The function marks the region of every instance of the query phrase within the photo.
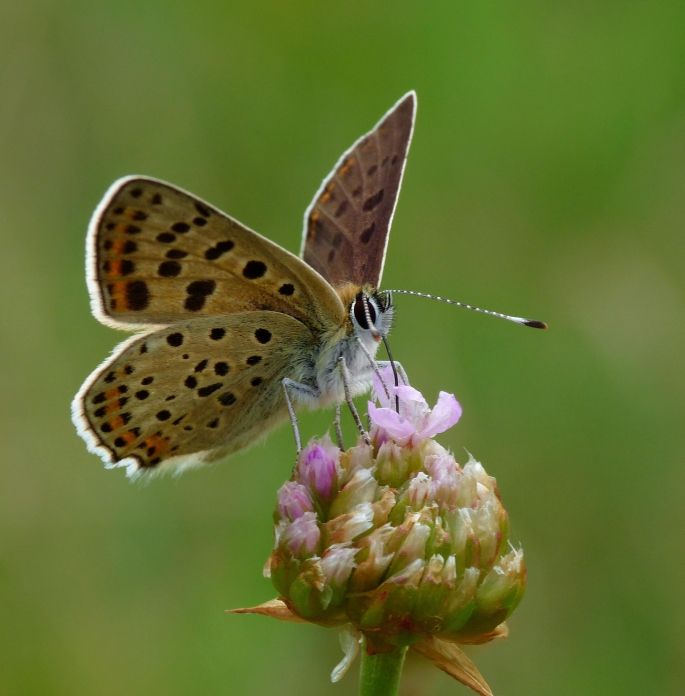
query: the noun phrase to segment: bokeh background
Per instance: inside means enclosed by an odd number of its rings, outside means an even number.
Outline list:
[[[132,172],[157,176],[194,192],[291,250],[299,249],[303,210],[339,155],[409,89],[418,90],[418,120],[390,242],[383,285],[432,292],[484,307],[545,320],[552,327],[545,334],[429,301],[400,297],[391,347],[431,402],[441,388],[455,393],[465,408],[461,424],[441,438],[464,462],[468,448],[496,478],[529,567],[528,593],[510,623],[511,639],[469,651],[497,694],[681,694],[685,688],[684,324],[685,308],[685,5],[677,0],[366,2],[27,0],[0,4],[0,439],[0,693],[14,695],[355,694],[356,671],[332,686],[328,675],[341,656],[335,632],[224,613],[225,608],[256,604],[274,595],[260,571],[269,551],[275,490],[288,476],[294,449],[288,427],[228,463],[147,484],[131,484],[120,470],[108,472],[77,436],[69,418],[69,401],[87,375],[124,336],[99,324],[90,315],[84,276],[84,237],[90,214],[113,179]],[[467,694],[466,689],[418,659],[407,668],[404,695]],[[327,430],[330,412],[303,416],[305,437]]]

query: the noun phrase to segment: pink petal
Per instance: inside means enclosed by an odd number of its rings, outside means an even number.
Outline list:
[[[460,418],[462,413],[462,408],[453,395],[443,391],[441,391],[436,405],[428,417],[426,422],[420,433],[421,437],[429,438],[450,428],[456,424]]]
[[[411,422],[390,408],[377,408],[373,402],[368,402],[368,412],[369,416],[374,423],[388,432],[395,440],[400,440],[408,438],[417,431]]]
[[[428,410],[428,406],[423,395],[416,389],[407,385],[400,385],[393,388],[394,392],[402,399],[408,401],[415,402],[418,404],[422,404]]]
[[[430,412],[427,402],[421,393],[412,387],[403,385],[394,388],[394,392],[398,396],[400,404],[400,413],[411,422],[417,432],[421,432],[425,425],[427,417]]]

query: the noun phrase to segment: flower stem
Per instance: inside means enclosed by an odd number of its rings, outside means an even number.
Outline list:
[[[403,647],[391,653],[383,653],[368,655],[364,648],[362,652],[360,679],[360,696],[397,696],[401,674],[407,648]]]

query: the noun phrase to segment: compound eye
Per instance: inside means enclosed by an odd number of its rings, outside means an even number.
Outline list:
[[[364,304],[363,293],[360,292],[357,296],[355,301],[353,310],[355,318],[361,328],[367,330],[370,328],[366,319],[366,314]],[[373,303],[369,301],[367,297],[370,319],[375,324],[377,317],[376,311]]]

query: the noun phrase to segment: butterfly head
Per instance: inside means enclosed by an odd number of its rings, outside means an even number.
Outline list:
[[[369,287],[364,287],[356,293],[350,303],[349,314],[350,320],[358,337],[366,342],[370,339],[377,344],[389,333],[392,323],[394,309],[392,305],[390,296],[376,291]]]

